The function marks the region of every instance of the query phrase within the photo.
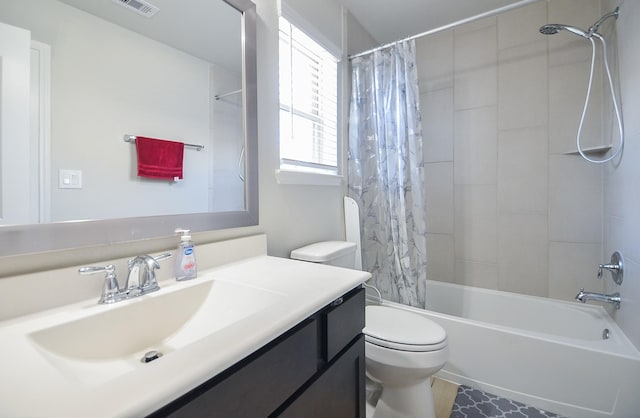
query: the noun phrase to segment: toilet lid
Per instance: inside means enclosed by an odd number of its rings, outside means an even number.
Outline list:
[[[363,331],[368,341],[376,344],[398,349],[406,349],[412,351],[428,351],[442,348],[446,340],[446,332],[441,326],[429,319],[416,313],[386,306],[372,305],[366,307],[366,325]]]

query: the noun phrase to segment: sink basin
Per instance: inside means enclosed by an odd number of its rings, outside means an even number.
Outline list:
[[[36,331],[28,336],[45,358],[67,377],[87,383],[101,383],[140,367],[150,367],[140,361],[146,352],[154,350],[166,355],[208,336],[261,311],[277,302],[283,295],[258,288],[222,281],[211,280],[175,290],[168,289],[142,298],[112,305],[98,313]]]

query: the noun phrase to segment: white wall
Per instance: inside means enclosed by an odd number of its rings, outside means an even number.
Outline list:
[[[240,92],[212,100],[211,111],[211,140],[212,146],[210,163],[213,168],[209,196],[209,210],[213,212],[241,210],[245,209],[244,182],[240,176],[244,177],[244,164],[246,160],[243,155],[243,142],[242,94]],[[217,65],[212,64],[210,73],[211,81],[210,98],[242,90],[242,74]]]
[[[56,1],[5,3],[0,6],[3,21],[31,30],[33,39],[52,46],[51,77],[52,141],[51,152],[51,221],[92,219],[208,211],[207,193],[210,163],[208,96],[209,76],[208,63]],[[206,145],[205,153],[186,149],[184,156],[184,181],[178,183],[137,178],[135,145],[123,142],[124,133]],[[83,189],[59,189],[58,185],[58,169],[82,170]],[[39,7],[36,13],[32,10],[35,3]]]
[[[618,323],[637,348],[640,348],[640,247],[638,243],[640,235],[640,167],[640,120],[637,116],[640,112],[640,80],[638,69],[640,65],[640,25],[640,1],[615,1],[611,0],[603,2],[603,13],[608,13],[620,4],[620,16],[617,22],[617,40],[620,88],[622,99],[622,111],[624,119],[626,135],[624,153],[619,165],[608,163],[605,170],[604,207],[605,216],[604,227],[604,254],[607,260],[613,251],[620,251],[625,258],[624,282],[619,286],[615,285],[606,275],[606,292],[620,292],[622,297],[621,310],[611,311]],[[612,116],[608,114],[609,126]]]
[[[601,16],[600,0],[556,0],[549,2],[540,2],[417,40],[425,159],[429,266],[428,277],[432,279],[540,296],[572,300],[580,287],[601,292],[602,284],[595,278],[595,269],[601,261],[602,226],[602,167],[585,162],[580,157],[563,153],[575,149],[575,136],[586,90],[591,52],[590,43],[565,31],[549,37],[540,34],[538,28],[548,22],[562,22],[587,28]],[[595,89],[584,131],[584,147],[601,143],[601,89]]]

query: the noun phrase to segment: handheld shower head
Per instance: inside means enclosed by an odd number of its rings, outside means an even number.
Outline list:
[[[582,37],[587,39],[590,38],[590,34],[585,31],[575,27],[569,25],[559,24],[546,24],[539,28],[540,33],[547,35],[551,35],[556,34],[562,30],[565,30],[574,34]]]
[[[546,24],[539,28],[540,33],[547,35],[551,35],[556,34],[561,30],[560,25],[552,24]]]

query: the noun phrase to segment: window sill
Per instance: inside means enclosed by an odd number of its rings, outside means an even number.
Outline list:
[[[299,185],[333,186],[341,186],[342,184],[343,176],[334,174],[326,174],[311,172],[293,170],[277,169],[275,173],[278,184]]]

